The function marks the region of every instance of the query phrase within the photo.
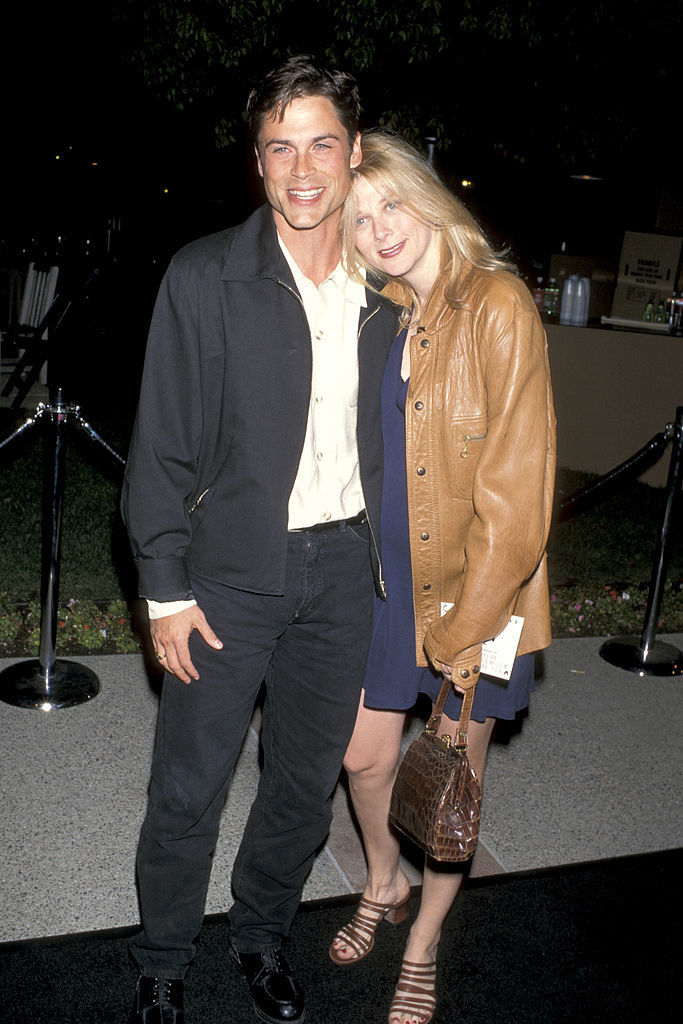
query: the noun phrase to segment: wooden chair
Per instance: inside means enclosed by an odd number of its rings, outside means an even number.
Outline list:
[[[54,305],[59,269],[56,265],[41,270],[32,261],[27,269],[17,325],[4,332],[6,339],[12,341],[19,349],[19,358],[2,392],[2,397],[9,396],[15,388],[18,392],[11,404],[15,407],[19,406],[33,384],[39,379],[45,382],[45,366],[48,354],[47,346],[49,315]]]

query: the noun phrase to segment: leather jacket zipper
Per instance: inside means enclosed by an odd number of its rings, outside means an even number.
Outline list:
[[[468,446],[471,441],[475,441],[484,440],[487,436],[486,432],[482,434],[469,435],[471,434],[462,435],[461,439],[464,443],[464,447],[460,454],[460,458],[466,459],[468,456]]]

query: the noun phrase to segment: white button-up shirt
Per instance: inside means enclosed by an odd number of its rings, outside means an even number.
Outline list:
[[[365,288],[349,279],[341,264],[318,286],[304,276],[280,238],[280,244],[301,296],[311,335],[312,363],[311,391],[306,434],[297,474],[289,502],[289,529],[299,529],[322,522],[353,517],[364,508],[356,437],[358,394],[358,326],[361,307],[366,305]]]

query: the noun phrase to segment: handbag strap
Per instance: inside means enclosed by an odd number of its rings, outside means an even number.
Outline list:
[[[428,731],[436,733],[443,713],[447,697],[452,685],[454,693],[462,697],[462,705],[461,714],[456,728],[455,747],[466,748],[469,723],[476,686],[480,673],[476,670],[473,674],[473,681],[469,683],[463,694],[459,694],[450,680],[445,677],[426,728]]]

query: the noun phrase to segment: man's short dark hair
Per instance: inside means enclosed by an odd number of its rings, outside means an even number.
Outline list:
[[[256,144],[264,119],[270,116],[281,122],[288,105],[295,99],[313,96],[321,96],[330,100],[347,134],[351,148],[357,135],[360,112],[360,99],[356,82],[352,75],[345,72],[324,68],[311,55],[298,55],[290,58],[277,68],[268,73],[252,91],[248,99],[246,111],[249,128],[253,140]]]

